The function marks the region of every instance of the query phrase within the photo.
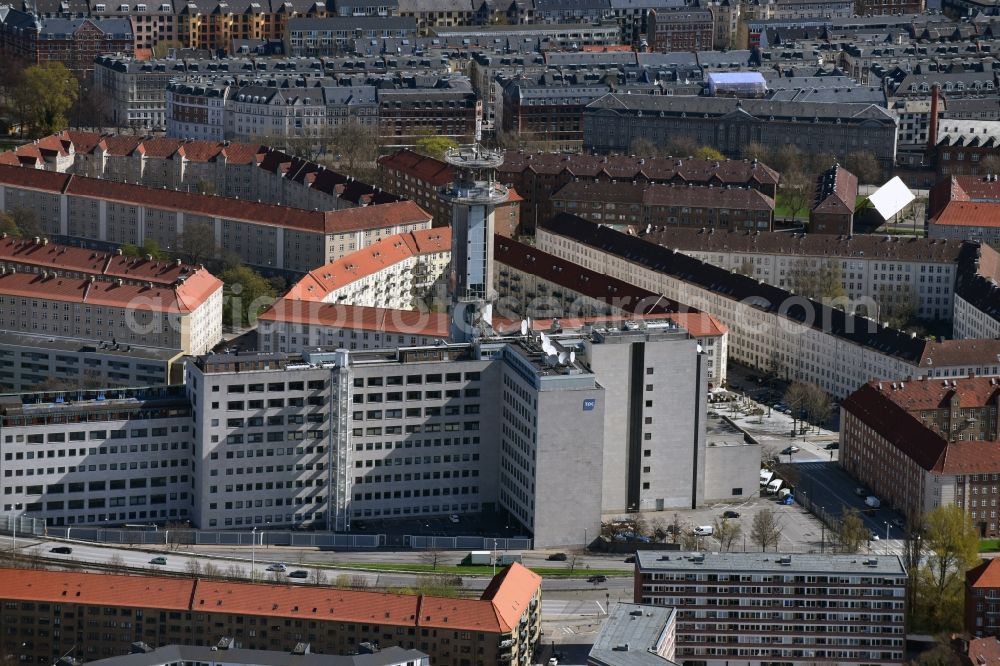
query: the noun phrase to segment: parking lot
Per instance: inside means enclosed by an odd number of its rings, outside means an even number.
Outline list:
[[[865,497],[870,493],[858,493],[859,484],[834,462],[794,462],[789,464],[782,464],[777,467],[777,472],[792,480],[796,487],[795,494],[801,502],[814,503],[816,513],[826,512],[835,520],[839,520],[846,508],[855,508],[860,512],[865,523],[872,533],[882,539],[886,539],[886,529],[888,524],[890,540],[902,538],[905,524],[900,514],[883,506],[877,509],[873,509],[865,505]]]
[[[458,514],[458,522],[452,522],[449,515],[434,515],[393,518],[356,519],[352,521],[352,531],[357,533],[386,534],[386,546],[402,546],[406,535],[445,536],[522,537],[526,533],[516,521],[508,520],[503,513],[481,512],[475,513]]]

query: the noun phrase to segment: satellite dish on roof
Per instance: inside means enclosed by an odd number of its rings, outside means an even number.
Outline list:
[[[522,320],[520,326],[520,332],[522,336],[523,336],[527,335],[528,331],[528,321],[526,320]]]
[[[559,364],[561,365],[565,365],[569,358],[569,354],[564,351],[563,352],[559,352],[558,356]]]
[[[571,364],[575,363],[576,358],[575,351],[571,351],[569,355],[569,363]]]

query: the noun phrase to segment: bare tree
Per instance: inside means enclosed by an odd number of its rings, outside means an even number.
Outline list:
[[[568,568],[572,573],[580,565],[582,558],[580,552],[572,552],[569,556],[567,563]]]
[[[694,532],[690,530],[684,530],[680,537],[681,549],[686,550],[693,551],[699,548],[700,541],[698,536],[694,534]]]
[[[679,514],[676,511],[673,516],[669,530],[671,537],[671,542],[675,544],[678,543],[682,530],[682,526]]]
[[[327,584],[327,577],[324,571],[318,567],[313,570],[312,582],[316,585],[323,585]]]
[[[742,526],[737,522],[730,522],[728,519],[724,518],[717,518],[714,522],[714,536],[720,543],[723,550],[729,551],[734,543],[742,534]]]
[[[186,223],[179,239],[180,252],[188,262],[195,264],[200,263],[208,258],[214,257],[217,253],[215,230],[211,223],[199,221]]]
[[[659,542],[664,542],[669,535],[668,529],[662,518],[658,517],[651,521],[651,535],[653,539]]]
[[[361,590],[365,589],[369,587],[368,579],[362,575],[357,574],[351,576],[349,581],[349,585],[352,589]]]
[[[640,137],[633,141],[629,149],[630,154],[643,158],[655,158],[660,156],[660,150],[653,142],[648,139]]]
[[[743,147],[742,154],[744,159],[754,160],[755,159],[761,162],[767,162],[770,155],[770,152],[766,146],[758,142],[751,142]]]
[[[697,142],[691,137],[680,135],[673,138],[665,144],[665,149],[669,155],[680,157],[693,156],[699,147]]]
[[[216,578],[220,577],[221,572],[218,566],[214,564],[210,561],[206,561],[202,568],[202,573],[203,577],[208,578]]]
[[[799,171],[803,169],[803,157],[801,151],[793,144],[787,143],[782,145],[770,156],[771,161],[769,165],[782,173],[782,180],[784,180],[784,172]]]
[[[197,577],[201,574],[202,570],[201,564],[199,560],[195,558],[189,558],[185,565],[185,570],[187,574],[193,577]]]
[[[419,558],[422,563],[429,566],[436,571],[443,558],[443,551],[436,549],[427,549],[429,550],[424,550],[419,553]]]
[[[108,564],[113,573],[124,573],[126,566],[123,556],[120,553],[116,552],[108,559]]]
[[[793,220],[798,217],[799,213],[806,208],[810,200],[813,188],[811,179],[802,171],[798,169],[783,172],[779,194]]]
[[[877,184],[881,178],[883,170],[881,165],[873,153],[865,151],[856,151],[847,155],[845,167],[858,178],[859,183],[870,184]]]
[[[863,543],[870,539],[870,532],[865,526],[860,514],[857,509],[845,507],[838,525],[836,534],[841,551],[847,553],[857,553]]]
[[[980,164],[982,174],[1000,174],[1000,155],[996,154],[991,154],[983,158]]]
[[[227,568],[225,572],[225,577],[230,580],[241,580],[247,577],[244,569],[239,565],[235,563],[231,563]]]
[[[776,548],[779,544],[781,533],[781,529],[776,515],[771,508],[764,508],[755,515],[753,519],[750,535],[752,541],[761,547],[762,551],[766,551],[769,546]]]

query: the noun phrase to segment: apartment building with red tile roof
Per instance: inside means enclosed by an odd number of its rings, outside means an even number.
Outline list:
[[[953,503],[966,510],[982,537],[1000,535],[1000,526],[996,517],[997,479],[1000,474],[1000,434],[997,429],[997,408],[1000,404],[1000,381],[995,377],[968,376],[955,379],[922,378],[911,381],[870,381],[842,402],[840,458],[841,465],[885,501],[913,519],[940,505]]]
[[[983,176],[951,176],[940,181],[931,188],[929,199],[928,236],[932,238],[941,238],[978,241],[1000,248],[1000,182],[994,173]]]
[[[983,665],[988,662],[974,659],[976,654],[988,651],[994,663],[1000,661],[1000,644],[995,637],[1000,634],[1000,559],[989,558],[984,560],[977,566],[968,571],[965,576],[965,630],[975,637],[987,637],[971,641],[969,647],[969,656],[973,659],[972,663]]]
[[[817,178],[809,220],[809,232],[816,234],[853,234],[853,219],[858,190],[858,181],[856,176],[839,165],[835,164],[820,174]]]
[[[37,570],[0,570],[0,626],[3,630],[3,648],[32,662],[56,659],[74,647],[78,656],[90,660],[128,653],[134,640],[153,644],[204,644],[225,635],[237,638],[244,648],[287,650],[288,644],[306,640],[317,654],[346,654],[363,641],[376,640],[382,647],[397,646],[420,649],[430,655],[432,663],[447,666],[489,665],[501,662],[528,663],[540,636],[541,577],[516,562],[496,576],[479,599],[408,595],[293,584],[259,584],[198,579],[185,579]],[[105,626],[100,632],[86,630],[91,619],[116,616],[115,626]],[[61,632],[50,632],[51,626],[60,626]]]
[[[364,247],[383,237],[431,227],[431,217],[410,200],[335,210],[311,210],[91,178],[83,176],[0,165],[0,209],[26,208],[38,212],[40,226],[46,235],[96,242],[139,245],[151,238],[167,249],[183,246],[186,231],[199,226],[215,238],[215,246],[237,254],[246,264],[268,268],[304,272]]]

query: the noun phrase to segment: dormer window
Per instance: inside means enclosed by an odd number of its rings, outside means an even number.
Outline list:
[[[137,10],[138,11],[143,12],[147,11],[147,5],[143,4],[137,4],[136,8]]]
[[[121,4],[119,7],[119,11],[122,12],[126,12],[130,11],[130,5],[126,4]]]
[[[170,12],[172,7],[168,4],[161,4],[160,7],[160,11],[163,12]]]
[[[106,5],[102,3],[98,3],[100,4],[96,4],[96,11],[101,12],[107,11],[106,10]]]

